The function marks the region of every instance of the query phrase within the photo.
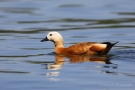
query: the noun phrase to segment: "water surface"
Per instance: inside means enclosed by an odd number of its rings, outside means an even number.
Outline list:
[[[44,90],[46,89],[51,90],[55,89],[56,90],[64,89],[91,90],[89,89],[98,90],[134,90],[135,86],[134,81],[135,74],[134,70],[135,58],[135,19],[135,6],[134,8],[135,0],[115,0],[111,1],[105,0],[101,1],[97,0],[92,1],[92,0],[53,0],[0,0],[0,47],[1,45],[0,52],[0,90],[30,90],[28,89],[36,90]],[[44,38],[49,31],[57,31],[61,33],[65,41],[65,47],[69,46],[75,43],[80,42],[90,41],[94,42],[113,41],[119,41],[119,43],[113,47],[107,56],[97,57],[93,56],[75,57],[70,58],[59,56],[54,55],[54,46],[52,42],[41,43],[40,40]]]

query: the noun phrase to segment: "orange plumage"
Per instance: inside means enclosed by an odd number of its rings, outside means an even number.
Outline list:
[[[70,54],[70,56],[75,55],[106,55],[115,44],[119,42],[112,43],[108,42],[97,43],[99,42],[83,42],[75,44],[66,48],[64,48],[64,42],[62,37],[60,33],[59,35],[59,33],[54,31],[55,32],[52,32],[48,33],[48,34],[45,39],[41,40],[41,42],[46,41],[50,41],[54,42],[55,48],[55,53],[57,54],[61,54],[65,56],[69,56]]]

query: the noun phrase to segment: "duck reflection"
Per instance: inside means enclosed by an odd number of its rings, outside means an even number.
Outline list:
[[[95,62],[105,64],[111,64],[110,59],[108,57],[104,56],[86,56],[88,55],[80,56],[69,56],[65,57],[62,55],[55,55],[55,63],[51,64],[47,64],[46,69],[51,70],[57,70],[61,69],[63,65],[65,60],[63,59],[68,58],[70,63],[76,63],[91,62]]]
[[[111,64],[110,59],[106,56],[85,56],[87,55],[83,56],[68,56],[66,57],[62,55],[55,55],[55,62],[51,64],[50,63],[46,64],[46,69],[51,70],[53,70],[51,72],[47,72],[46,75],[47,76],[52,76],[48,78],[50,79],[48,80],[53,81],[60,81],[60,78],[59,78],[55,76],[59,76],[60,72],[57,70],[61,69],[64,64],[66,58],[68,58],[70,63],[76,63],[91,62],[95,62],[105,64]]]
[[[57,70],[61,69],[64,63],[64,59],[65,57],[60,55],[56,55],[55,58],[55,63],[51,64],[47,64],[46,69],[51,70]]]

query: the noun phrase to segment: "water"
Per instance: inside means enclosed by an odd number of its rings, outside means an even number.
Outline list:
[[[43,90],[47,89],[48,90],[71,90],[75,89],[80,90],[119,90],[134,90],[135,86],[134,81],[135,74],[134,70],[135,58],[135,29],[134,31],[135,25],[135,6],[134,8],[135,0],[112,0],[114,1],[106,0],[101,1],[97,0],[73,0],[33,0],[0,0],[0,59],[0,89],[3,90]],[[119,41],[118,45],[115,45],[107,56],[103,57],[94,57],[90,56],[69,58],[60,56],[60,57],[53,54],[54,46],[52,42],[41,43],[40,40],[44,38],[49,31],[57,31],[61,33],[65,41],[65,47],[66,47],[78,42],[91,41],[101,42],[104,41]]]

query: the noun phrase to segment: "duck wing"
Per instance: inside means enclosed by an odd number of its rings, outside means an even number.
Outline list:
[[[85,53],[90,52],[90,48],[95,44],[97,43],[95,42],[81,42],[83,43],[78,43],[71,46],[67,48],[67,52],[72,55],[78,55],[87,54]],[[94,53],[92,50],[91,53]]]
[[[109,52],[112,47],[113,46],[117,43],[104,42],[100,43],[96,42],[81,42],[83,43],[78,43],[71,46],[67,48],[67,52],[72,55],[81,55],[86,54],[93,55],[97,54],[101,55],[106,54]]]

